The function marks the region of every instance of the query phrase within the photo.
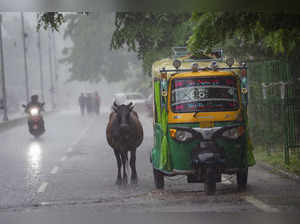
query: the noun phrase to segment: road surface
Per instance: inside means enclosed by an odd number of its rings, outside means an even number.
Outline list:
[[[238,193],[234,176],[227,176],[223,178],[223,182],[217,185],[217,194],[213,196],[208,196],[204,193],[203,184],[187,184],[185,177],[181,176],[166,179],[165,190],[156,190],[153,185],[152,168],[149,160],[149,156],[153,142],[151,118],[146,115],[140,115],[145,134],[144,140],[137,153],[137,169],[140,183],[136,186],[119,187],[115,185],[117,167],[113,152],[106,142],[105,129],[108,119],[108,113],[103,113],[99,116],[81,117],[78,111],[66,111],[50,114],[45,119],[47,132],[39,139],[35,139],[29,134],[25,125],[19,126],[0,133],[1,148],[0,153],[0,221],[10,216],[19,217],[32,214],[36,215],[41,214],[55,217],[62,212],[79,215],[93,212],[97,213],[114,212],[215,212],[233,212],[238,213],[257,212],[276,213],[300,211],[300,183],[269,171],[258,165],[250,169],[248,192]]]

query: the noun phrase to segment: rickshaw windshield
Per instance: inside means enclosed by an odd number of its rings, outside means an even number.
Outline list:
[[[215,76],[213,77],[204,77],[182,78],[176,78],[172,80],[171,87],[171,108],[174,113],[206,112],[223,111],[233,111],[239,109],[239,101],[237,87],[237,81],[235,77],[231,76]]]

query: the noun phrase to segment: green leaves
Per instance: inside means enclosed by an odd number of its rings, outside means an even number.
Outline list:
[[[50,29],[58,31],[60,26],[64,21],[64,17],[62,13],[58,12],[45,12],[47,13],[42,13],[38,15],[38,21],[37,30],[38,30],[42,27],[45,29],[51,28]]]
[[[64,60],[72,65],[73,78],[79,80],[98,80],[100,76],[115,80],[112,76],[105,75],[110,69],[114,69],[110,57],[116,57],[108,53],[100,53],[109,46],[113,51],[123,49],[136,52],[139,59],[143,61],[144,74],[150,74],[152,63],[157,60],[171,55],[171,47],[176,46],[187,46],[195,54],[199,49],[208,50],[219,46],[225,50],[226,55],[231,55],[239,59],[259,59],[271,57],[299,58],[300,32],[300,15],[274,12],[237,11],[213,11],[204,13],[196,12],[192,14],[173,11],[174,12],[116,12],[114,26],[108,21],[106,17],[96,13],[91,13],[86,18],[79,14],[66,15],[67,29],[64,36],[71,38],[75,46],[65,50],[67,56]],[[40,15],[38,27],[51,28],[56,31],[64,20],[63,14],[58,12],[49,12]],[[119,79],[125,78],[120,74]]]
[[[71,75],[70,81],[74,80],[83,81],[98,82],[105,78],[108,82],[113,82],[123,80],[127,78],[128,62],[131,61],[135,61],[134,55],[130,55],[126,50],[113,52],[109,49],[113,28],[114,14],[110,13],[89,13],[88,17],[81,14],[73,14],[65,15],[65,20],[67,27],[64,34],[64,38],[70,38],[73,43],[73,46],[65,48],[63,52],[65,56],[61,61],[61,63],[65,63],[70,65],[69,71]]]
[[[111,49],[119,49],[128,46],[128,50],[137,52],[139,59],[143,60],[144,74],[151,74],[151,67],[153,62],[158,59],[169,56],[171,53],[171,47],[178,45],[184,45],[191,32],[188,21],[190,14],[186,13],[168,12],[116,12],[115,23],[116,27],[113,34],[111,42]]]
[[[208,12],[203,14],[197,13],[193,13],[191,20],[194,25],[193,33],[189,39],[188,44],[191,51],[195,51],[198,49],[208,49],[214,47],[218,44],[223,44],[231,39],[239,40],[242,47],[256,47],[261,54],[263,51],[267,52],[272,51],[274,57],[282,56],[287,57],[291,56],[299,43],[300,25],[300,15],[298,14],[276,13],[239,11],[232,11],[230,12]],[[245,54],[249,53],[253,50],[249,52],[245,51]]]

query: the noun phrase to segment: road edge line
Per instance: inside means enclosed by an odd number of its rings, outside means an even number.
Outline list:
[[[41,193],[45,192],[46,188],[47,188],[48,184],[47,182],[43,182],[40,186],[37,192],[40,193]]]
[[[279,209],[272,207],[269,205],[258,199],[253,196],[243,196],[242,199],[248,202],[264,212],[275,213],[279,212]]]

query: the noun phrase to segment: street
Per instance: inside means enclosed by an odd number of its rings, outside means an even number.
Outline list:
[[[0,133],[1,148],[0,153],[0,220],[10,215],[46,213],[55,215],[61,211],[80,214],[80,211],[88,210],[98,212],[192,212],[235,212],[239,213],[250,212],[300,212],[300,183],[264,169],[259,164],[250,169],[247,193],[238,193],[234,176],[224,176],[222,183],[217,185],[217,192],[215,196],[208,196],[204,193],[203,184],[187,184],[185,176],[178,176],[166,179],[166,185],[164,190],[156,190],[153,183],[152,168],[149,157],[153,142],[151,118],[146,115],[140,115],[144,130],[144,140],[137,152],[137,167],[139,182],[137,186],[130,185],[121,187],[115,185],[117,167],[114,155],[106,140],[105,130],[108,119],[108,113],[103,113],[99,116],[81,117],[78,111],[62,111],[45,116],[46,133],[38,139],[34,139],[28,132],[25,124]]]

